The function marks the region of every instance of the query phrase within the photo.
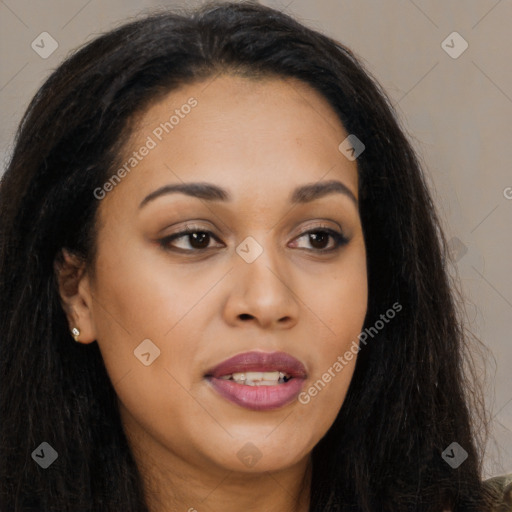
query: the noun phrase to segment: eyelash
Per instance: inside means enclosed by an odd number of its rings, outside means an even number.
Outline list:
[[[168,236],[163,238],[158,241],[162,248],[181,253],[207,252],[211,248],[199,249],[187,249],[175,248],[170,247],[170,243],[175,240],[185,237],[188,235],[196,233],[208,234],[212,238],[218,242],[219,241],[215,235],[210,231],[196,226],[193,226],[185,230]],[[322,226],[317,226],[317,227],[310,229],[299,234],[295,239],[299,239],[304,236],[310,234],[327,233],[335,242],[335,247],[328,249],[305,249],[321,254],[325,254],[334,252],[338,250],[343,246],[347,244],[349,240],[342,234],[330,228]]]

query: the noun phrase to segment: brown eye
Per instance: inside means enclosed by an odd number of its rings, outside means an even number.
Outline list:
[[[321,229],[310,230],[300,235],[297,239],[298,240],[307,236],[310,244],[315,252],[329,252],[337,250],[340,247],[348,243],[348,239],[340,233],[328,228],[323,228]],[[329,249],[329,239],[333,239],[333,243]]]
[[[317,232],[315,233],[309,233],[310,240],[313,247],[317,249],[321,249],[323,250],[328,246],[329,240],[332,236],[325,232]]]
[[[205,232],[196,232],[188,234],[189,242],[192,247],[198,249],[203,249],[208,247],[210,239],[210,234]]]
[[[166,249],[187,252],[203,251],[209,248],[211,241],[216,239],[212,232],[195,228],[190,228],[183,231],[166,237],[159,241],[160,245]],[[177,247],[174,242],[181,239],[184,239],[184,244],[189,247]]]
[[[171,235],[159,240],[159,243],[164,249],[183,253],[206,252],[209,248],[215,248],[211,246],[212,241],[219,241],[212,232],[200,228],[192,227],[185,230]],[[308,237],[311,248],[297,246],[304,249],[320,253],[326,253],[335,251],[348,242],[348,239],[338,232],[328,228],[319,228],[302,233],[296,240]],[[181,248],[176,242],[182,239],[180,242]],[[331,247],[328,246],[331,241]]]

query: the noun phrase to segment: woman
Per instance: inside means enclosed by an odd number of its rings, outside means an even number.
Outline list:
[[[208,5],[189,15],[160,13],[125,25],[92,41],[62,64],[39,90],[21,123],[12,159],[1,184],[1,372],[4,377],[1,404],[1,511],[248,511],[483,511],[505,507],[505,477],[485,485],[480,478],[484,417],[478,408],[478,390],[461,370],[468,344],[448,281],[446,244],[416,156],[399,127],[386,96],[348,49],[277,11],[253,3]]]

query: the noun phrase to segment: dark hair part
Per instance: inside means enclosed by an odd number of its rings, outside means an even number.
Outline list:
[[[45,82],[30,104],[17,132],[15,149],[0,188],[0,374],[4,377],[0,406],[0,509],[18,512],[29,505],[39,510],[114,512],[147,511],[140,474],[128,446],[117,409],[116,396],[97,346],[73,343],[57,289],[54,264],[63,247],[93,262],[98,202],[92,194],[115,170],[138,113],[177,87],[228,72],[250,76],[291,77],[307,83],[327,99],[348,132],[357,136],[367,147],[358,159],[360,210],[367,252],[369,299],[365,328],[373,325],[398,300],[403,310],[361,349],[347,396],[335,423],[313,451],[311,511],[440,511],[443,507],[458,511],[482,511],[485,507],[480,477],[481,456],[472,417],[485,417],[471,398],[477,391],[464,368],[468,340],[448,276],[446,242],[418,160],[385,93],[348,48],[277,11],[254,3],[210,4],[190,13],[161,12],[130,22],[90,42],[67,59]],[[45,440],[60,454],[49,470],[43,470],[31,460],[31,452]],[[455,440],[469,453],[468,460],[453,470],[440,455]]]

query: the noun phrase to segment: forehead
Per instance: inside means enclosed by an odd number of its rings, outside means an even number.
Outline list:
[[[122,186],[116,187],[113,196],[123,190],[131,196],[144,197],[156,188],[172,183],[205,181],[219,184],[233,191],[234,198],[289,196],[289,191],[300,184],[324,180],[339,179],[357,195],[357,164],[344,157],[337,147],[348,135],[336,114],[325,98],[309,86],[297,80],[273,78],[255,79],[229,75],[222,75],[217,77],[184,86],[155,103],[139,116],[121,159],[125,169]]]

